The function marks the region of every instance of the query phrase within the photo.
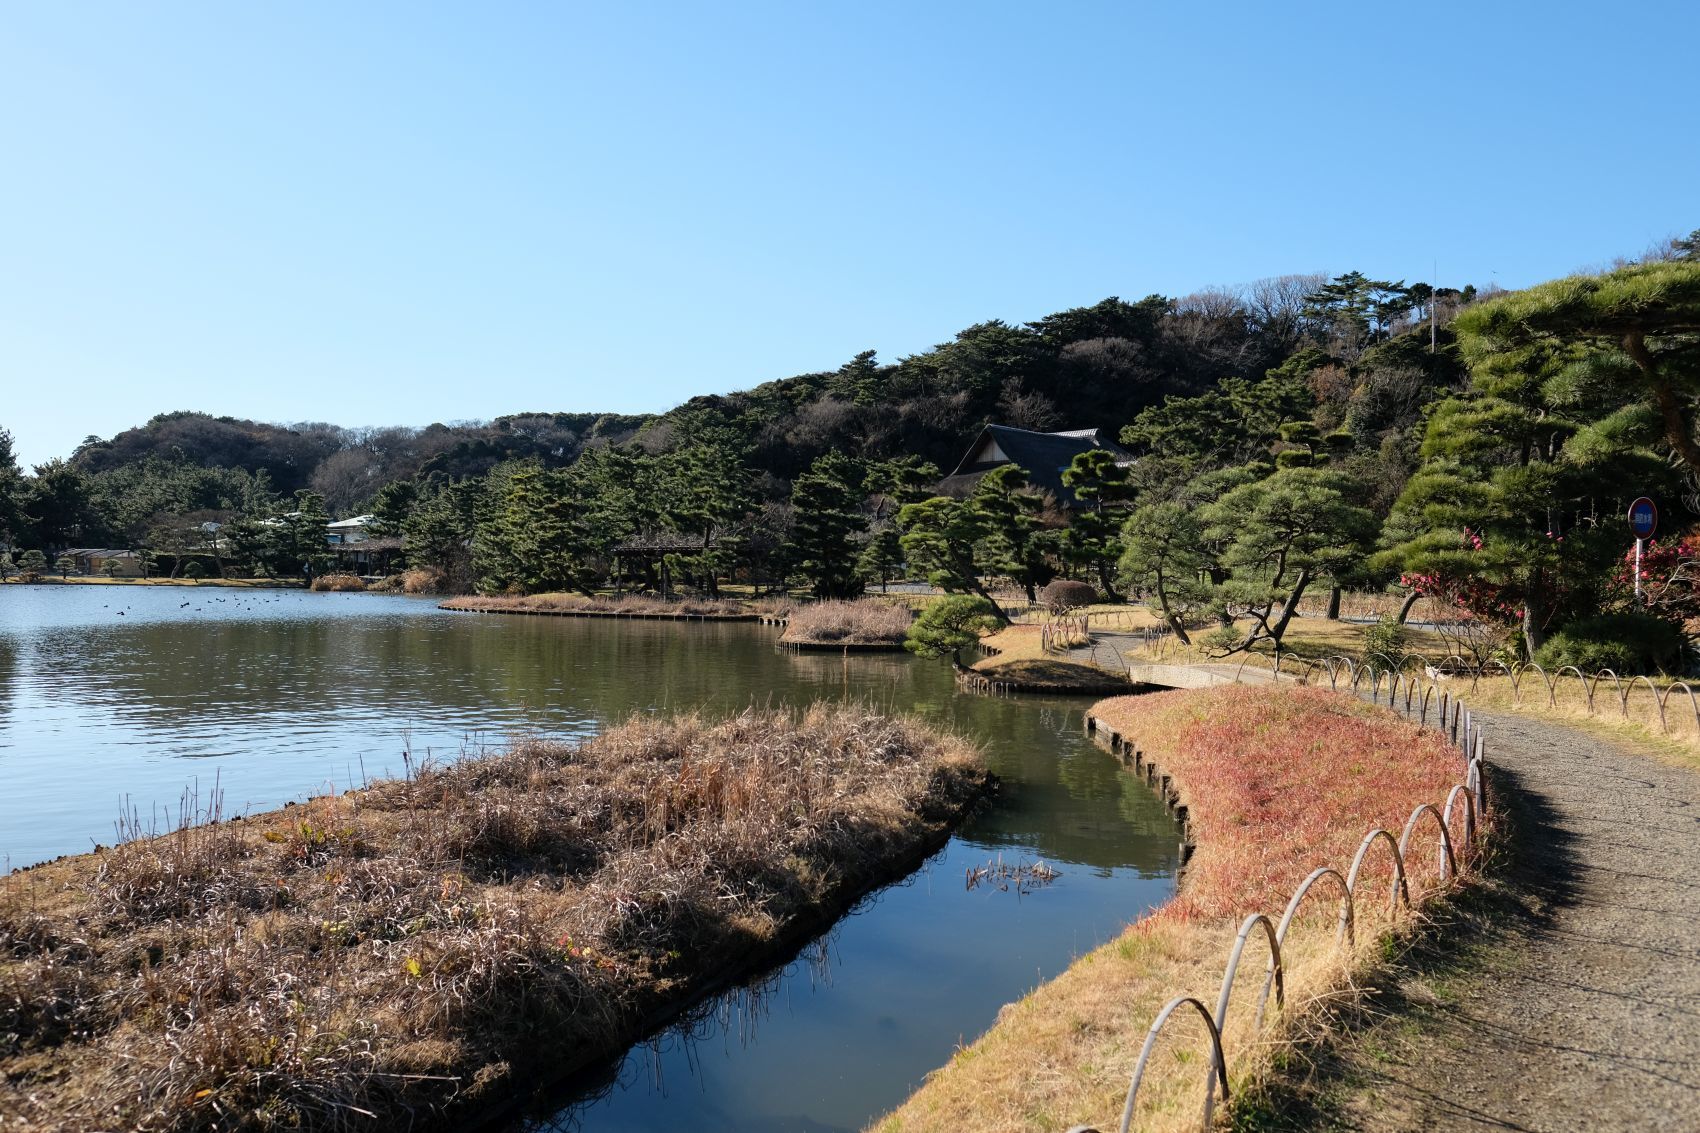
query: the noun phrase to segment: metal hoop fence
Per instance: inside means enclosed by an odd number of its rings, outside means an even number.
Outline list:
[[[1426,728],[1431,708],[1438,714],[1433,727],[1460,749],[1465,778],[1451,788],[1442,806],[1421,803],[1412,812],[1399,835],[1378,827],[1367,831],[1345,873],[1325,865],[1314,870],[1297,887],[1277,923],[1264,913],[1252,913],[1243,921],[1229,955],[1213,1013],[1197,995],[1179,994],[1167,1002],[1150,1025],[1127,1091],[1119,1131],[1128,1133],[1138,1108],[1138,1096],[1159,1037],[1177,1011],[1203,1018],[1210,1043],[1201,1129],[1210,1130],[1218,1095],[1224,1103],[1230,1099],[1231,1075],[1224,1037],[1232,994],[1249,938],[1260,928],[1269,948],[1265,979],[1257,1000],[1251,1035],[1261,1034],[1271,991],[1278,1011],[1285,1009],[1288,972],[1283,950],[1294,919],[1319,886],[1335,893],[1340,906],[1333,947],[1351,950],[1355,945],[1360,900],[1370,900],[1361,887],[1372,879],[1363,872],[1367,857],[1382,846],[1394,869],[1386,900],[1390,919],[1414,910],[1409,867],[1421,829],[1433,828],[1436,844],[1436,881],[1427,896],[1450,888],[1476,860],[1486,800],[1482,772],[1485,744],[1482,730],[1460,699],[1433,684],[1434,667],[1418,656],[1397,659],[1382,657],[1365,664],[1344,656],[1288,664],[1293,671],[1282,673],[1283,661],[1277,658],[1269,674],[1277,682],[1285,678],[1299,684],[1328,683],[1388,705]],[[1098,720],[1088,724],[1114,751],[1132,750],[1132,743]],[[1429,684],[1419,692],[1420,681],[1410,674],[1412,660],[1422,664]]]

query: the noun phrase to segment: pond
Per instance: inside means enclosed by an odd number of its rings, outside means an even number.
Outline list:
[[[570,739],[635,713],[803,704],[818,698],[849,698],[924,717],[979,741],[1004,787],[922,871],[872,897],[789,966],[720,1001],[536,1110],[519,1127],[597,1130],[853,1130],[887,1110],[993,1021],[998,1011],[1172,893],[1179,833],[1160,800],[1081,734],[1083,700],[991,699],[957,693],[948,665],[896,655],[796,654],[773,647],[774,629],[752,624],[484,616],[441,612],[430,600],[215,587],[5,586],[0,592],[0,853],[12,868],[111,842],[121,813],[166,828],[185,803],[203,810],[219,791],[225,815],[268,808],[403,770],[403,759],[451,759],[528,733]],[[964,886],[966,870],[1001,859],[1008,865],[1044,861],[1061,875],[1031,892]]]

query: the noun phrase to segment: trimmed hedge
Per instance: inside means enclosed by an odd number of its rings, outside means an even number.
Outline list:
[[[1669,621],[1643,613],[1620,613],[1592,617],[1572,622],[1548,639],[1535,654],[1535,661],[1550,670],[1571,664],[1586,673],[1607,668],[1622,675],[1674,670],[1680,666],[1685,639],[1680,628]]]

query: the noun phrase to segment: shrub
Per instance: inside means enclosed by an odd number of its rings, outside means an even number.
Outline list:
[[[1226,653],[1238,647],[1244,641],[1244,634],[1235,626],[1229,625],[1220,627],[1202,636],[1199,641],[1204,648],[1213,652]]]
[[[17,560],[17,566],[24,581],[29,582],[37,581],[47,566],[46,555],[38,549],[31,549],[24,552]]]
[[[447,587],[447,576],[442,569],[435,567],[413,567],[402,573],[402,588],[406,594],[431,594],[444,592]]]
[[[205,570],[198,561],[190,560],[182,568],[181,573],[183,577],[193,580],[197,580],[205,576]]]
[[[982,633],[997,629],[1002,623],[993,604],[985,598],[966,595],[953,595],[930,604],[908,629],[904,647],[919,656],[936,657],[948,655],[957,660],[961,649],[977,641]]]
[[[1586,618],[1568,624],[1544,643],[1534,656],[1536,662],[1549,670],[1571,665],[1585,672],[1608,668],[1622,675],[1675,669],[1680,666],[1685,639],[1679,627],[1661,618],[1641,613],[1619,613]]]
[[[1051,614],[1061,616],[1075,609],[1093,604],[1099,597],[1097,590],[1090,583],[1059,579],[1046,584],[1039,592],[1039,599]]]
[[[1407,637],[1406,628],[1394,616],[1383,616],[1375,624],[1365,627],[1363,651],[1366,657],[1373,658],[1378,654],[1383,655],[1396,663],[1401,657]]]
[[[360,577],[349,573],[327,573],[314,577],[309,588],[314,591],[348,592],[353,591],[364,591],[367,587]]]

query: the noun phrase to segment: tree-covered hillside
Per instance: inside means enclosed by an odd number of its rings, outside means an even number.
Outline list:
[[[932,349],[885,365],[866,351],[837,368],[695,399],[653,418],[559,413],[500,418],[485,424],[349,431],[326,425],[275,426],[171,413],[23,475],[0,450],[0,524],[15,547],[51,553],[74,542],[161,548],[182,559],[209,518],[225,526],[215,567],[297,570],[274,533],[305,515],[374,512],[376,535],[401,536],[409,562],[438,570],[451,586],[523,591],[616,585],[669,591],[683,584],[711,593],[727,578],[845,596],[904,573],[985,597],[994,578],[1034,591],[1057,575],[1090,580],[1106,595],[1146,595],[1183,638],[1214,624],[1209,643],[1225,651],[1281,642],[1301,597],[1320,588],[1385,586],[1437,597],[1483,624],[1502,626],[1527,653],[1596,616],[1687,618],[1679,561],[1656,560],[1679,584],[1659,588],[1652,613],[1624,602],[1622,510],[1636,494],[1658,496],[1670,531],[1693,521],[1700,460],[1693,419],[1700,388],[1700,250],[1692,237],[1641,263],[1496,296],[1347,274],[1284,277],[1177,298],[1115,299],[1021,323],[981,322]],[[1035,488],[1030,470],[1011,466],[939,494],[939,482],[984,424],[1035,430],[1105,428],[1133,456],[1084,451],[1061,475],[1068,500]]]

